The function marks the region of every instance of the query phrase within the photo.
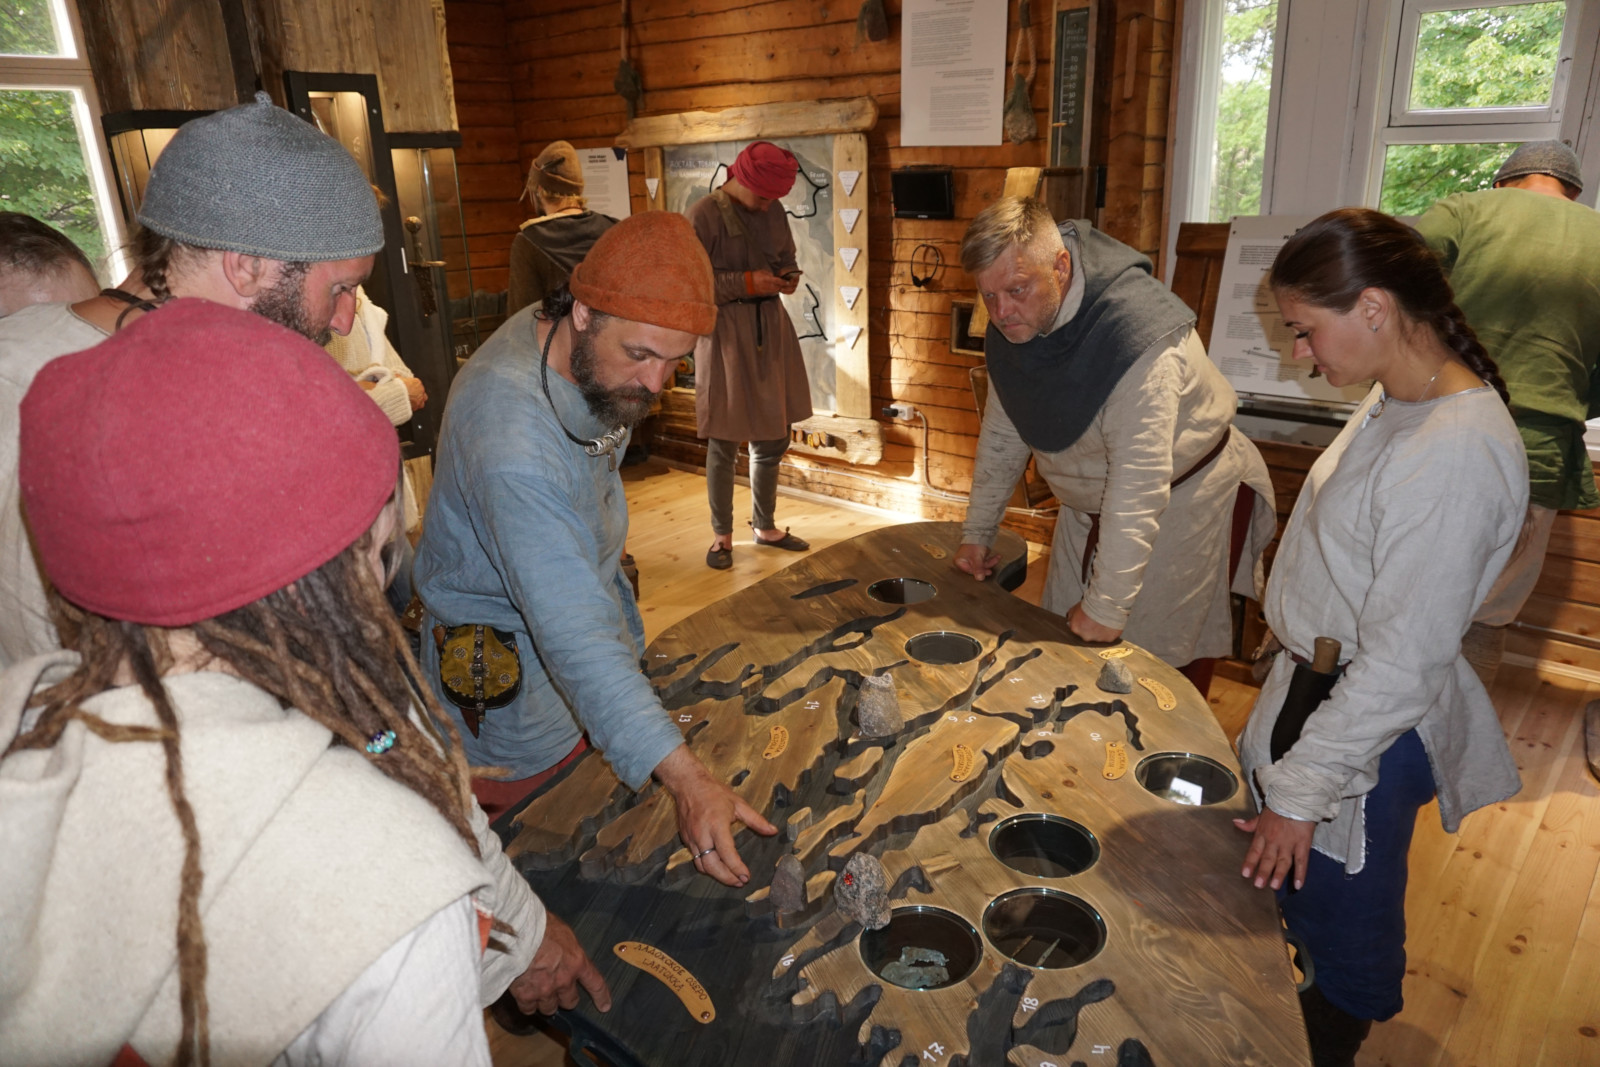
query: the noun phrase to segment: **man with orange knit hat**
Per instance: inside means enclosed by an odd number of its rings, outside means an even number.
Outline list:
[[[677,365],[716,324],[711,266],[683,216],[651,211],[622,221],[602,235],[563,289],[508,319],[457,376],[445,413],[429,513],[415,563],[415,586],[426,608],[423,666],[444,705],[458,709],[469,763],[506,768],[511,780],[475,779],[474,790],[491,815],[515,805],[593,743],[623,782],[637,791],[654,776],[674,797],[681,837],[698,869],[729,885],[743,885],[750,877],[733,843],[733,821],[767,835],[775,829],[725,784],[715,780],[687,746],[639,666],[644,644],[642,619],[619,563],[627,530],[626,498],[616,465],[632,426],[642,419]]]
[[[747,144],[730,167],[728,182],[692,205],[686,213],[712,262],[719,315],[713,342],[696,365],[697,435],[707,440],[707,480],[714,539],[706,557],[707,566],[720,570],[732,567],[733,479],[739,442],[749,442],[754,544],[802,552],[810,545],[777,525],[774,518],[778,465],[788,445],[791,425],[812,416],[810,387],[798,337],[779,296],[795,292],[800,280],[795,243],[780,199],[791,191],[799,170],[793,153],[767,141]]]

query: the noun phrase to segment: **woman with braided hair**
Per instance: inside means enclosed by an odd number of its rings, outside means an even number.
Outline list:
[[[1374,381],[1371,391],[1310,471],[1279,546],[1262,607],[1286,654],[1278,655],[1240,741],[1241,761],[1262,813],[1237,825],[1253,836],[1241,873],[1278,892],[1287,927],[1307,955],[1314,983],[1301,997],[1316,1067],[1351,1063],[1373,1020],[1388,1019],[1403,1006],[1406,858],[1418,810],[1437,795],[1444,828],[1453,833],[1467,813],[1517,793],[1521,782],[1488,694],[1460,652],[1462,636],[1519,538],[1528,494],[1527,464],[1498,373],[1462,317],[1438,263],[1414,230],[1375,210],[1345,209],[1324,215],[1297,232],[1278,254],[1268,278],[1285,323],[1295,334],[1294,357],[1312,360],[1334,386]],[[1309,664],[1318,638],[1332,638],[1342,645],[1337,678],[1322,703],[1285,701],[1298,664]]]
[[[382,592],[397,555],[399,450],[386,418],[321,350],[285,327],[202,300],[173,300],[97,347],[50,362],[21,404],[20,477],[26,511],[69,651],[27,659],[0,676],[0,1039],[0,1062],[11,1064],[488,1064],[481,1009],[509,986],[526,1011],[576,1005],[576,982],[608,1006],[604,984],[562,923],[547,914],[510,866],[471,795],[459,738],[434,701]]]

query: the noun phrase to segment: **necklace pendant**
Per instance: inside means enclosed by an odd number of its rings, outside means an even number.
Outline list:
[[[617,470],[617,463],[615,451],[613,451],[607,454],[608,464],[609,471],[614,472]]]

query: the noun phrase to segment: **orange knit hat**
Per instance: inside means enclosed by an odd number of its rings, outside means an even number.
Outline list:
[[[664,211],[649,211],[629,217],[606,231],[573,271],[569,284],[572,295],[597,312],[697,335],[709,335],[715,327],[717,313],[712,265],[691,224],[683,215]]]

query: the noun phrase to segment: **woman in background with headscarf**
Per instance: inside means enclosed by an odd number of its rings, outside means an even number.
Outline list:
[[[811,416],[810,386],[797,334],[779,296],[795,292],[800,281],[795,244],[781,200],[792,188],[800,165],[791,151],[759,140],[745,147],[731,165],[729,181],[696,203],[686,213],[710,257],[715,274],[718,321],[709,349],[697,355],[695,372],[697,433],[707,441],[707,480],[714,539],[705,561],[719,571],[732,567],[733,485],[739,442],[749,442],[754,543],[796,552],[808,550],[809,543],[778,527],[774,516],[778,465],[788,446],[790,426]]]

